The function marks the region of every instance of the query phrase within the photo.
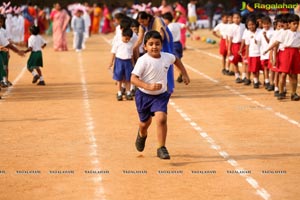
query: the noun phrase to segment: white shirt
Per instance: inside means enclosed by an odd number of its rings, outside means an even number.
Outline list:
[[[249,45],[249,57],[259,57],[260,55],[260,46],[256,40],[255,39],[260,32],[260,30],[256,30],[256,32],[252,32],[248,30],[247,33],[245,30],[244,34],[245,32],[245,44],[248,45]]]
[[[5,46],[9,45],[9,42],[5,37],[1,31],[0,33],[0,46],[7,47]]]
[[[285,31],[281,31],[276,39],[279,42],[283,45],[283,48],[290,47],[295,48],[299,48],[300,46],[300,33],[299,31],[293,32],[290,30],[283,30]]]
[[[268,47],[268,48],[274,43],[275,43],[276,40],[277,42],[277,39],[279,36],[282,30],[283,32],[283,29],[282,29],[278,30],[274,30],[273,36],[270,41]],[[280,50],[284,50],[284,48],[283,48],[281,43],[280,43],[278,48],[278,52]]]
[[[161,83],[163,87],[159,90],[153,91],[146,90],[142,88],[139,88],[141,91],[147,94],[156,95],[161,94],[167,91],[167,75],[170,65],[172,65],[175,61],[176,57],[172,54],[163,52],[161,52],[161,57],[159,58],[154,58],[152,57],[147,53],[142,56],[138,59],[136,64],[132,72],[132,74],[133,74],[139,77],[139,79],[146,83],[152,84],[155,83]]]
[[[43,49],[41,48],[45,43],[46,45],[46,41],[39,35],[31,35],[28,40],[28,47],[31,47],[32,49],[32,51],[40,51]]]
[[[238,25],[233,23],[233,24],[230,25],[229,30],[230,28],[228,35],[231,39],[232,37],[232,43],[240,43],[242,40],[243,33],[245,30],[245,25],[241,23]]]
[[[262,29],[256,37],[256,41],[260,44],[260,48],[261,56],[260,54],[261,60],[268,60],[269,58],[269,52],[266,54],[262,54],[268,49],[269,45],[269,44],[265,38],[264,33],[265,32],[266,32],[266,36],[269,40],[269,42],[270,42],[273,36],[274,32],[275,31],[271,28],[268,30]]]
[[[111,51],[111,53],[114,53],[117,58],[125,60],[130,59],[131,59],[133,54],[133,50],[134,42],[130,41],[126,43],[121,40],[116,40],[113,44]]]
[[[223,39],[226,39],[228,32],[227,34],[228,28],[226,28],[230,25],[226,24],[225,24],[222,22],[218,24],[218,25],[212,30],[216,32],[220,32],[220,33]]]
[[[175,23],[170,23],[168,26],[168,27],[172,34],[173,38],[173,42],[177,42],[180,41],[181,35],[181,29],[185,27],[185,25],[181,23],[177,22],[173,22]]]
[[[187,7],[188,9],[188,17],[192,17],[197,16],[196,11],[196,5],[191,3],[188,3]]]

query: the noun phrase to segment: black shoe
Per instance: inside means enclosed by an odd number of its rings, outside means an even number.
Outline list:
[[[238,78],[234,81],[237,83],[243,83],[243,80],[240,78]]]
[[[278,97],[279,95],[279,91],[275,91],[274,94],[275,97]]]
[[[269,86],[270,88],[270,83],[265,83],[265,85],[264,85],[266,90],[268,90]]]
[[[291,95],[291,100],[294,101],[299,101],[300,99],[300,98],[297,94],[296,92],[295,94]]]
[[[259,88],[259,83],[254,83],[253,86],[255,89]]]
[[[228,76],[234,76],[235,74],[235,72],[231,71],[228,70],[227,73]]]
[[[40,76],[39,75],[35,75],[33,78],[32,83],[34,84],[39,80]]]
[[[1,81],[0,84],[2,88],[7,88],[8,86],[7,82],[3,81]]]
[[[123,95],[122,94],[120,95],[117,94],[116,97],[118,101],[122,101],[123,99]]]
[[[7,81],[7,83],[8,87],[10,87],[14,85],[9,81]]]
[[[228,71],[226,69],[222,69],[222,74],[224,75],[228,75],[226,74],[230,71],[226,72]]]
[[[122,86],[121,91],[122,95],[126,95],[126,88],[123,88]]]
[[[157,157],[161,158],[162,159],[170,159],[170,155],[169,155],[168,151],[164,145],[163,147],[162,147],[158,149],[157,150]]]
[[[183,82],[182,75],[183,74],[180,74],[177,79],[178,84],[179,83],[182,83]]]
[[[268,88],[266,89],[269,91],[274,91],[275,87],[275,86],[270,84]]]
[[[284,93],[279,93],[279,95],[277,97],[278,100],[282,100],[286,98],[285,97]]]
[[[131,94],[126,94],[126,100],[133,100],[133,98]]]
[[[147,136],[143,137],[140,136],[139,131],[138,132],[135,144],[136,148],[139,152],[142,152],[143,151],[145,147],[145,143],[147,138]]]
[[[45,86],[46,85],[44,81],[39,81],[37,85],[41,86]]]
[[[250,85],[251,84],[251,80],[249,79],[247,79],[244,81],[244,85]]]

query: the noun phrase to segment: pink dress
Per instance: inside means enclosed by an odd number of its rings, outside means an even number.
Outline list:
[[[185,24],[187,23],[187,12],[185,8],[180,4],[179,3],[177,4],[175,9],[176,13],[179,12],[180,14],[179,19],[178,17],[177,22]],[[182,28],[184,29],[181,29],[181,37],[180,41],[184,49],[185,47],[186,49],[186,28]]]
[[[51,18],[53,21],[53,40],[54,50],[57,51],[68,51],[67,44],[66,30],[70,19],[70,17],[65,10],[59,10],[61,11],[56,10],[51,13]]]
[[[110,33],[112,31],[111,24],[111,15],[109,9],[106,7],[104,7],[103,12],[103,26],[101,32],[107,34],[105,33]]]

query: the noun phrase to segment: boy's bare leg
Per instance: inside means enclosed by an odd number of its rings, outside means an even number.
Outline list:
[[[150,126],[152,121],[152,117],[151,117],[145,122],[140,122],[139,125],[139,135],[142,137],[146,137],[147,135],[147,131],[149,127]]]
[[[164,112],[156,112],[155,115],[157,126],[157,136],[159,148],[163,146],[165,146],[167,134],[167,114]]]

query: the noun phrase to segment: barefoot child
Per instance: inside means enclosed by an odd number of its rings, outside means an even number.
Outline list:
[[[135,96],[135,101],[140,121],[139,128],[135,144],[138,151],[142,152],[144,149],[147,136],[147,131],[152,121],[152,117],[155,116],[157,124],[157,133],[158,143],[157,156],[162,159],[170,159],[169,153],[165,146],[167,134],[167,105],[171,94],[167,90],[167,75],[170,65],[175,64],[179,69],[182,74],[182,77],[185,84],[189,84],[190,81],[186,71],[181,61],[172,54],[163,52],[161,52],[162,46],[162,38],[159,32],[155,31],[148,31],[144,38],[144,48],[148,52],[138,59],[131,76],[132,83],[138,87]]]

